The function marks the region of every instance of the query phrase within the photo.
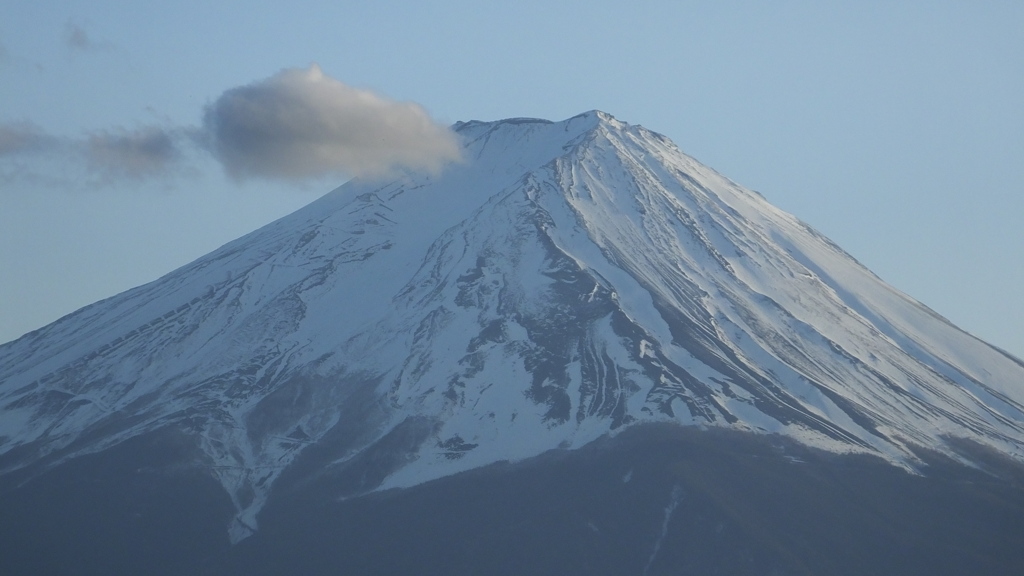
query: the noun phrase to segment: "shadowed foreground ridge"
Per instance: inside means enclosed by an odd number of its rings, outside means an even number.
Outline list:
[[[967,334],[881,280],[808,226],[685,155],[664,137],[597,111],[559,122],[526,119],[456,124],[466,159],[438,176],[410,175],[391,182],[352,181],[308,206],[155,281],[88,307],[0,348],[0,541],[16,543],[0,562],[9,573],[383,573],[732,574],[1020,573],[1022,565],[1021,464],[1024,460],[1024,363]]]
[[[149,460],[167,460],[177,443],[168,437],[129,441],[106,453],[82,457],[48,474],[0,499],[0,537],[7,547],[0,566],[3,574],[207,574],[211,575],[338,574],[593,574],[792,574],[1015,575],[1024,565],[1024,470],[991,461],[998,474],[981,472],[936,456],[925,475],[910,475],[876,458],[821,452],[779,437],[646,425],[573,451],[557,450],[518,464],[497,464],[405,489],[337,501],[330,481],[279,493],[262,514],[260,531],[232,548],[222,527],[233,514],[230,501],[214,482],[194,468],[134,467]]]

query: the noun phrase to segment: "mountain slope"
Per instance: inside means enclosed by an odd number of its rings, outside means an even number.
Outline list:
[[[150,433],[173,428],[195,445],[236,508],[230,536],[237,542],[257,530],[256,516],[276,488],[330,477],[335,498],[412,485],[497,462],[530,458],[553,448],[576,448],[640,423],[663,422],[780,434],[828,451],[872,453],[908,470],[920,465],[922,449],[964,460],[963,440],[1024,461],[1024,363],[960,331],[938,315],[887,285],[808,226],[686,156],[664,137],[596,111],[558,122],[525,119],[457,124],[466,159],[437,177],[409,175],[389,183],[355,182],[148,285],[97,303],[0,348],[0,472],[43,470]]]

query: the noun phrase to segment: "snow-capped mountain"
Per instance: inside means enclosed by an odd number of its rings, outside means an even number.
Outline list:
[[[1024,363],[973,337],[884,282],[810,227],[682,153],[663,136],[596,111],[558,122],[530,119],[458,123],[454,128],[464,142],[464,160],[436,176],[409,174],[388,182],[350,182],[300,210],[155,281],[92,305],[0,348],[0,473],[54,466],[161,429],[181,430],[198,448],[237,509],[230,531],[236,542],[257,531],[257,516],[281,477],[338,477],[337,497],[410,486],[501,461],[523,460],[556,448],[576,448],[643,423],[654,422],[778,434],[827,451],[871,453],[913,470],[923,449],[963,460],[963,440],[1024,462]]]

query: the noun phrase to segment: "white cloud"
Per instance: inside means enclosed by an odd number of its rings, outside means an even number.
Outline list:
[[[229,89],[206,109],[203,122],[210,150],[222,164],[229,175],[237,179],[258,178],[300,180],[328,175],[377,176],[399,169],[438,171],[446,163],[459,159],[460,147],[456,136],[445,127],[433,121],[422,107],[413,103],[392,101],[368,91],[354,88],[323,74],[314,64],[309,69],[286,69],[271,77],[248,85]]]

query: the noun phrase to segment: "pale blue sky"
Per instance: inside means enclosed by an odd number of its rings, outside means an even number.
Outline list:
[[[820,230],[889,282],[983,339],[1024,357],[1024,225],[1024,3],[1018,2],[683,2],[427,2],[62,2],[15,0],[0,7],[0,124],[27,126],[53,139],[70,140],[93,134],[154,124],[170,128],[199,125],[205,108],[226,90],[316,62],[332,78],[399,100],[416,101],[441,122],[531,116],[558,120],[595,108],[670,136],[683,150]],[[57,154],[0,156],[0,342],[12,339],[86,304],[150,280],[300,206],[340,183],[340,179],[291,184],[228,180],[214,160],[195,152],[173,174],[139,180],[88,172]]]

